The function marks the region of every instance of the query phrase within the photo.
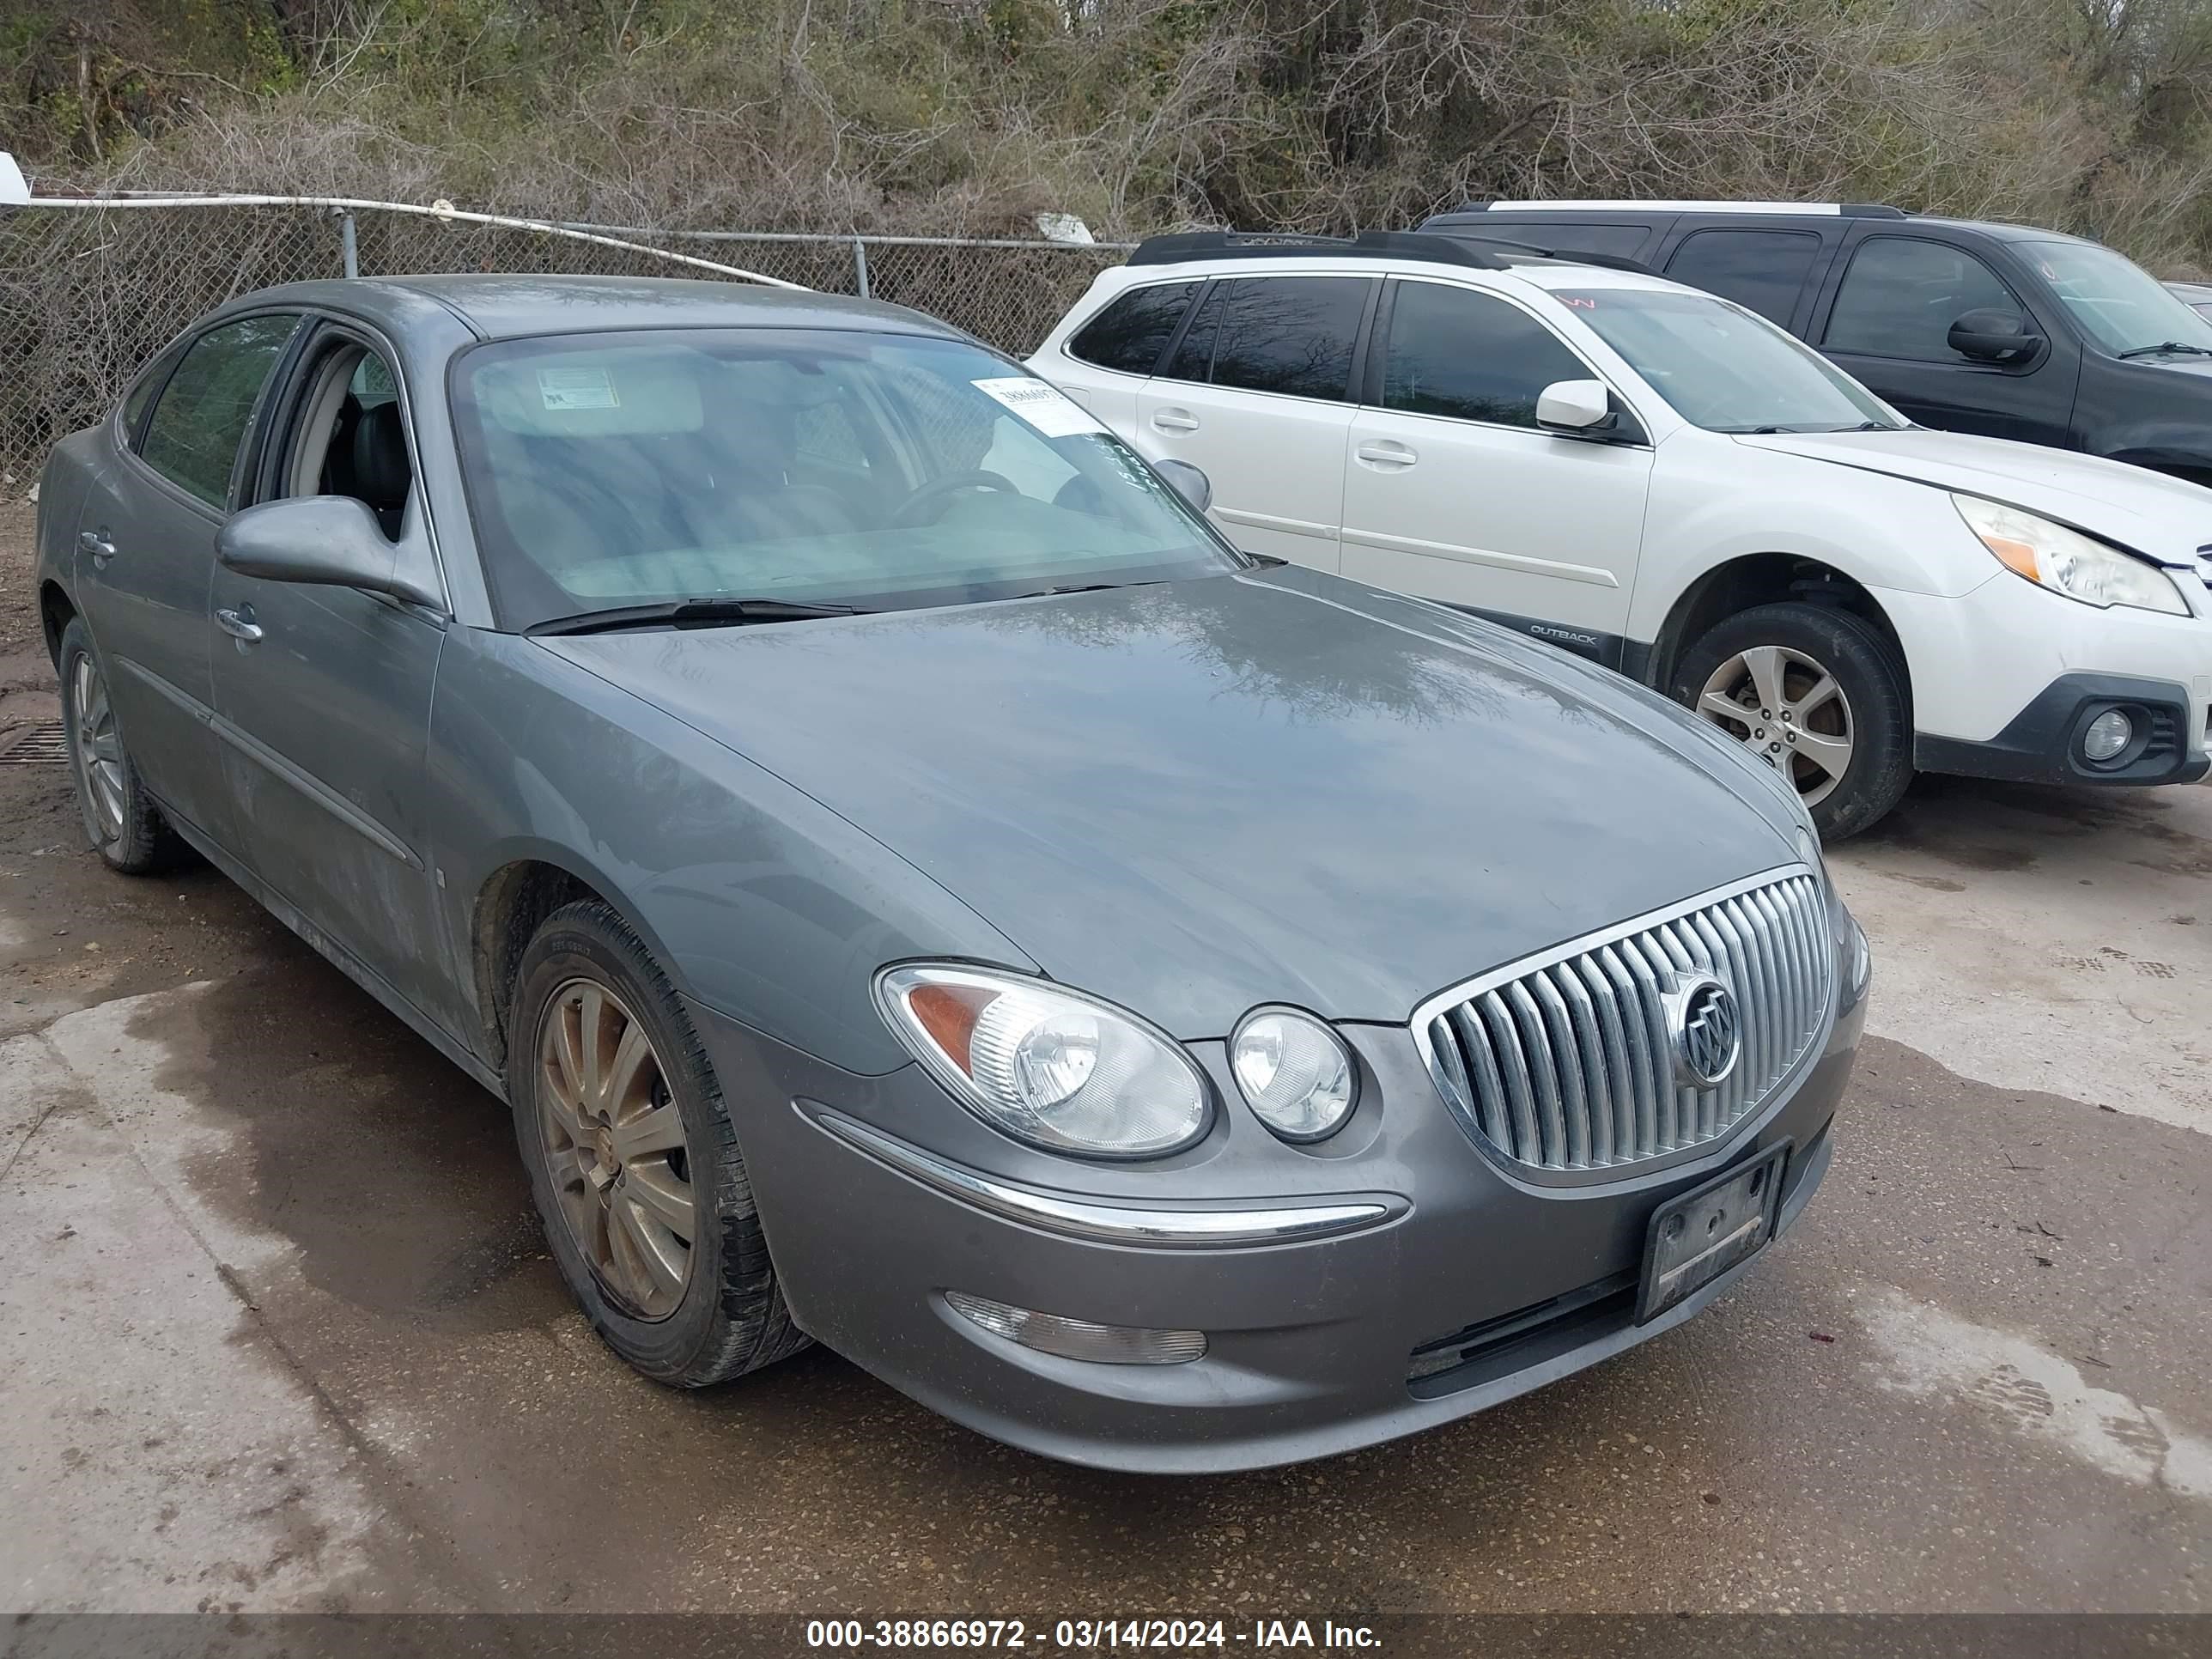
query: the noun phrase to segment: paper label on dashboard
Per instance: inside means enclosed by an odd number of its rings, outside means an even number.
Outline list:
[[[541,368],[536,373],[543,405],[545,410],[560,411],[616,409],[621,404],[610,373],[602,368]]]
[[[973,385],[1042,434],[1053,438],[1106,432],[1106,428],[1090,413],[1048,382],[1025,376],[1011,376],[974,380]]]

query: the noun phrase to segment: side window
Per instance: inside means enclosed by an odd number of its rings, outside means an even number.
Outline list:
[[[1534,428],[1537,399],[1545,387],[1559,380],[1595,379],[1587,365],[1545,327],[1511,304],[1492,295],[1443,284],[1407,281],[1397,284],[1388,331],[1382,404],[1387,409]]]
[[[1533,223],[1522,222],[1518,215],[1496,215],[1480,226],[1455,226],[1452,230],[1462,235],[1485,235],[1508,241],[1516,241],[1563,253],[1584,252],[1618,258],[1635,258],[1650,235],[1648,224],[1587,223]]]
[[[1869,238],[1856,252],[1837,295],[1821,344],[1827,349],[1935,362],[1961,362],[1947,341],[1949,327],[1964,313],[1978,308],[2023,309],[2008,288],[1978,258],[1960,249],[1926,240],[1898,237]]]
[[[1355,343],[1371,284],[1365,277],[1285,276],[1217,281],[1216,292],[1224,295],[1216,321],[1210,380],[1218,386],[1340,401],[1347,395]]]
[[[1210,379],[1213,353],[1230,283],[1218,281],[1206,297],[1168,364],[1159,373],[1165,377],[1186,381],[1204,382]]]
[[[155,393],[161,386],[176,356],[173,349],[165,351],[143,370],[127,392],[122,404],[121,416],[126,443],[136,446],[142,429],[143,417]]]
[[[380,356],[372,353],[362,358],[349,383],[349,392],[355,403],[362,409],[397,400],[397,391],[390,368]]]
[[[1783,327],[1788,327],[1801,290],[1820,251],[1820,239],[1814,233],[1759,229],[1705,229],[1693,234],[1679,244],[1666,269],[1668,277],[1741,304]]]
[[[1196,281],[1143,287],[1122,295],[1078,332],[1069,342],[1068,351],[1078,359],[1110,370],[1149,376],[1201,284]]]
[[[293,316],[256,316],[214,328],[193,343],[167,383],[152,413],[140,451],[147,464],[200,499],[219,507],[226,502],[231,471],[262,387],[298,322]]]

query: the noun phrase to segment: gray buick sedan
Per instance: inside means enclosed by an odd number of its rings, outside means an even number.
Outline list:
[[[1444,608],[1234,551],[1206,522],[1202,476],[1161,477],[1063,395],[951,328],[887,306],[701,283],[460,276],[291,285],[228,303],[161,353],[106,421],[57,447],[40,492],[40,592],[90,843],[119,872],[149,872],[188,848],[214,863],[510,1107],[554,1259],[604,1340],[646,1376],[678,1387],[722,1382],[818,1340],[959,1422],[1053,1457],[1130,1470],[1212,1472],[1328,1455],[1460,1417],[1620,1352],[1697,1313],[1796,1218],[1821,1179],[1862,1018],[1869,962],[1793,793],[1735,744],[1623,679]]]

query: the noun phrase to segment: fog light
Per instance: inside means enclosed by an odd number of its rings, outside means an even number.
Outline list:
[[[1206,1339],[1201,1331],[1119,1327],[1037,1312],[958,1291],[946,1291],[945,1299],[957,1313],[984,1329],[1037,1352],[1095,1363],[1122,1364],[1170,1364],[1188,1363],[1204,1357]]]
[[[2098,763],[2109,762],[2122,753],[2134,739],[2134,725],[2129,715],[2122,709],[2114,708],[2105,711],[2090,722],[2081,739],[2082,752],[2088,760]]]

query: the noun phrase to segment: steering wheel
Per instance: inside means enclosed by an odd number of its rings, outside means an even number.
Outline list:
[[[964,489],[987,489],[1018,495],[1018,487],[996,471],[979,469],[948,475],[926,483],[915,489],[892,513],[888,521],[890,527],[915,527],[926,521],[921,510]]]

